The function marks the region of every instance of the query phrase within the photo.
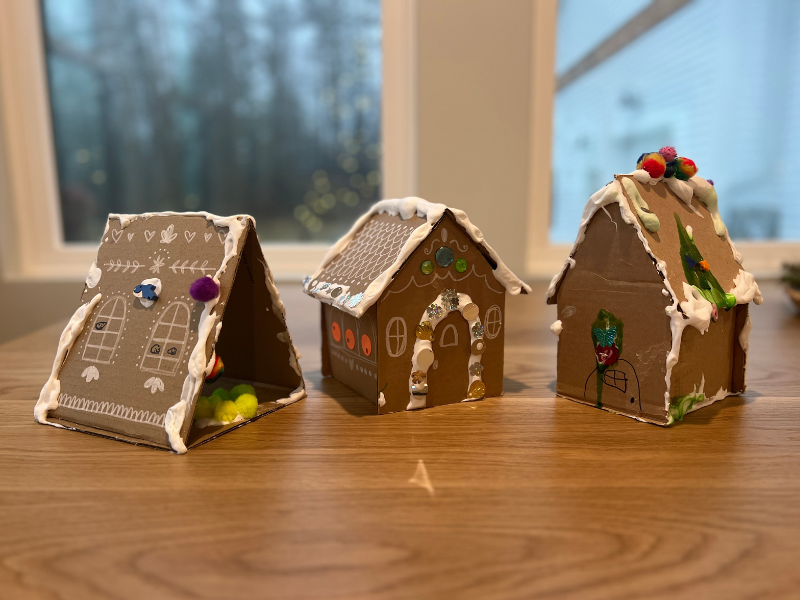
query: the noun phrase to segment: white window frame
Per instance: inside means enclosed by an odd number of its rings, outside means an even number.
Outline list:
[[[96,243],[64,243],[51,118],[40,5],[38,0],[0,1],[0,254],[3,278],[7,281],[78,281],[84,279],[97,251]],[[414,169],[415,96],[413,82],[415,78],[414,46],[415,28],[415,3],[411,0],[383,0],[383,54],[387,57],[384,67],[382,119],[384,158],[384,195],[412,195],[416,187]],[[263,248],[273,274],[277,280],[297,280],[315,271],[329,247],[323,243],[266,243]]]
[[[82,281],[95,256],[97,243],[64,243],[63,236],[39,0],[0,1],[0,256],[3,278],[8,281]],[[524,258],[524,277],[547,280],[560,269],[571,248],[571,244],[551,244],[549,238],[551,191],[552,112],[556,84],[554,72],[557,13],[557,0],[535,0],[531,11],[529,157],[526,240],[520,240],[520,251]],[[417,0],[382,0],[383,83],[382,98],[383,196],[388,197],[413,196],[418,192],[417,57]],[[327,244],[278,243],[262,246],[275,278],[284,281],[297,280],[315,270],[328,248]],[[757,275],[776,276],[782,263],[800,258],[800,242],[737,242],[749,270]]]

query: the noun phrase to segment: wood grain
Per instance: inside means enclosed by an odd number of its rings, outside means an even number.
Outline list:
[[[32,419],[34,401],[52,363],[60,326],[54,326],[0,347],[0,599],[371,598],[658,598],[800,598],[800,378],[800,323],[778,285],[764,285],[766,304],[754,308],[747,393],[689,415],[683,423],[665,430],[554,397],[556,339],[548,330],[556,309],[544,305],[544,288],[537,286],[532,297],[509,298],[505,398],[374,417],[374,408],[335,381],[320,378],[318,305],[291,286],[283,290],[310,389],[310,398],[181,456],[38,425]],[[408,482],[423,459],[435,493]]]

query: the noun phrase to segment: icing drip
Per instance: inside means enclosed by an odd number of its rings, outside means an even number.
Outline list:
[[[712,217],[716,234],[721,237],[727,236],[727,229],[722,220],[718,210],[718,200],[715,188],[706,180],[696,175],[688,180],[688,184],[700,201],[705,205]]]
[[[623,178],[622,183],[633,205],[636,212],[646,229],[653,233],[657,232],[660,228],[660,222],[657,216],[650,211],[647,203],[641,196],[634,182],[629,178]]]
[[[95,260],[90,268],[85,282],[87,287],[92,290],[99,282],[101,278],[102,274],[102,270],[98,267],[95,258]]]
[[[42,389],[34,409],[34,417],[39,423],[56,424],[48,423],[47,418],[48,411],[56,409],[58,405],[58,398],[60,391],[60,382],[58,377],[62,364],[77,338],[83,330],[86,321],[103,295],[98,293],[88,303],[81,305],[73,315],[62,333],[50,377]]]
[[[563,325],[561,320],[556,320],[550,327],[551,332],[557,336],[559,336],[563,329]]]

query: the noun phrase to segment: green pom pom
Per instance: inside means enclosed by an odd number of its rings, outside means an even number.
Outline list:
[[[231,399],[231,395],[229,391],[222,388],[217,388],[212,394],[212,396],[216,396],[223,400],[229,400]]]
[[[248,393],[243,393],[235,400],[235,404],[240,414],[246,419],[253,418],[257,412],[258,402],[255,395]]]
[[[230,389],[230,397],[233,401],[243,394],[255,395],[255,389],[252,385],[246,384],[240,384]]]
[[[224,400],[217,405],[214,414],[214,419],[223,422],[229,422],[234,420],[239,414],[236,404],[232,401],[228,400]]]
[[[214,413],[214,406],[208,397],[201,396],[198,400],[195,409],[193,420],[204,419],[209,419],[213,417]]]

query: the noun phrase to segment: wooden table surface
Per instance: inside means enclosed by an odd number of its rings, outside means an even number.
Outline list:
[[[800,598],[800,321],[777,284],[765,284],[765,304],[754,308],[747,392],[691,414],[678,426],[662,429],[554,397],[556,338],[548,331],[556,310],[544,304],[544,286],[535,287],[533,296],[508,299],[505,397],[409,413],[375,416],[373,407],[341,384],[320,377],[318,305],[293,286],[283,286],[293,336],[302,352],[309,398],[181,456],[34,424],[32,408],[50,369],[62,325],[53,326],[0,347],[0,599],[307,598],[609,598]],[[412,481],[422,460],[432,491]]]

